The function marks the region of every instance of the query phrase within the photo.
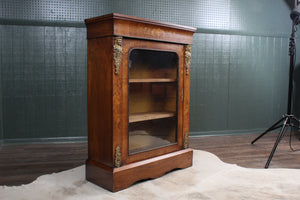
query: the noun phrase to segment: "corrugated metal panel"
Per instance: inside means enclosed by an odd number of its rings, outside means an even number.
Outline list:
[[[286,107],[289,59],[288,54],[288,40],[285,38],[279,38],[251,36],[233,36],[197,34],[194,40],[197,45],[193,47],[193,55],[191,83],[191,99],[190,130],[196,134],[202,133],[207,134],[211,133],[214,134],[219,131],[242,130],[248,130],[264,128],[271,124],[276,119],[286,112]]]
[[[81,136],[86,134],[86,50],[85,29],[56,27],[5,26],[3,45],[5,50],[2,53],[2,73],[6,75],[2,79],[3,87],[4,123],[6,139],[19,138],[54,137]]]
[[[83,21],[84,19],[101,15],[106,14],[111,11],[113,1],[107,0],[66,0],[62,1],[54,0],[1,0],[0,5],[0,11],[1,9],[0,17],[4,18],[15,19],[40,20],[47,20],[51,21],[55,20],[66,21]]]

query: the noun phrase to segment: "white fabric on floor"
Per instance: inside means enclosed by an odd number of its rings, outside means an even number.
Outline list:
[[[257,169],[243,168],[236,165],[228,164],[223,162],[214,155],[204,151],[194,150],[194,155],[193,166],[186,169],[174,171],[163,176],[163,177],[138,183],[124,190],[114,193],[108,191],[85,180],[85,167],[81,166],[73,169],[48,175],[43,175],[30,184],[10,187],[4,186],[0,186],[0,200],[48,200],[52,199],[59,200],[98,200],[102,199],[109,200],[179,200],[187,199],[192,200],[233,200],[254,199],[265,200],[288,199],[286,200],[300,199],[300,170],[296,169]]]

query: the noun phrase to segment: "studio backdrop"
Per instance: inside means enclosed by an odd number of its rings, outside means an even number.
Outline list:
[[[86,63],[86,30],[83,19],[115,12],[145,18],[195,27],[197,31],[194,36],[192,51],[191,81],[190,136],[205,135],[252,133],[261,131],[286,111],[289,59],[288,52],[288,40],[290,32],[289,6],[285,0],[250,0],[218,0],[212,1],[202,0],[176,1],[160,0],[76,0],[64,1],[42,0],[1,0],[0,5],[0,77],[0,143],[47,141],[85,141],[87,134]],[[296,113],[300,111],[299,105],[294,105]],[[299,90],[299,84],[294,87]],[[295,97],[300,98],[297,92]]]

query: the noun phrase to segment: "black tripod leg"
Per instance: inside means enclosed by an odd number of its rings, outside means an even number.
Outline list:
[[[285,116],[283,117],[275,123],[269,128],[264,132],[252,141],[251,144],[253,144],[267,133],[270,131],[274,130],[275,128],[274,127],[278,128],[280,127],[275,127],[285,119],[288,117]]]
[[[268,168],[274,154],[278,145],[284,134],[287,123],[289,119],[290,118],[286,118],[280,132],[274,145],[269,157],[267,162],[265,166],[265,168]]]
[[[291,125],[290,132],[289,142],[290,150],[294,152],[295,151],[292,147],[292,131],[293,133],[292,127],[296,128],[297,129],[299,128],[294,126],[295,125]]]
[[[292,119],[297,123],[298,127],[294,126],[294,128],[299,129],[300,129],[300,123],[299,119],[298,119],[294,116],[292,116],[291,119]]]
[[[295,121],[299,123],[299,119],[294,116],[292,116],[292,119],[296,120]]]

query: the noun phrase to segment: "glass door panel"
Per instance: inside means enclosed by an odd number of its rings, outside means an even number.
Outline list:
[[[136,49],[131,51],[129,59],[129,125],[128,129],[129,133],[129,154],[132,154],[162,147],[172,144],[177,143],[177,111],[178,81],[178,57],[176,53],[172,52]]]

